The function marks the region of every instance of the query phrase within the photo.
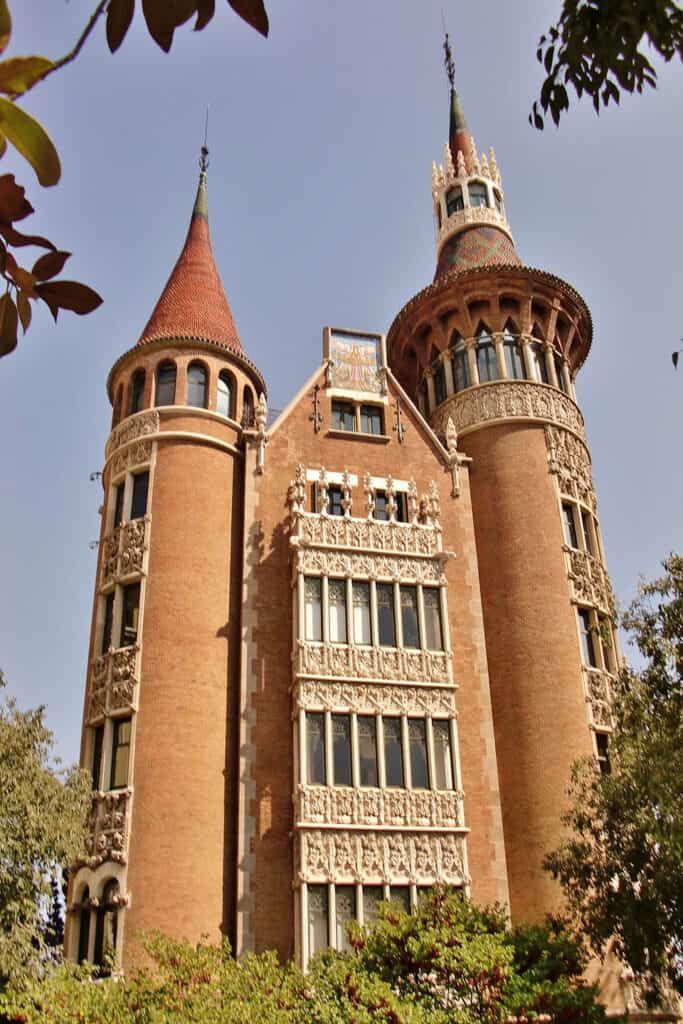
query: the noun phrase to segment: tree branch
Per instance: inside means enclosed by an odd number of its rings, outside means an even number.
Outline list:
[[[99,1],[88,22],[73,48],[63,57],[57,61],[33,85],[37,84],[59,69],[72,62],[79,54],[84,45],[99,19],[104,12],[108,4],[109,0],[99,0]]]

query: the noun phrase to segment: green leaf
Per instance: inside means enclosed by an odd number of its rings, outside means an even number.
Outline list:
[[[264,6],[261,0],[227,0],[234,11],[251,26],[267,38],[269,30],[269,23],[267,14]]]
[[[31,272],[38,281],[46,281],[54,277],[61,272],[65,263],[71,254],[64,251],[56,251],[47,253],[37,259],[33,267]]]
[[[0,54],[4,51],[10,39],[12,25],[10,12],[6,0],[0,0]]]
[[[16,57],[0,62],[0,92],[12,95],[22,94],[44,76],[46,72],[54,66],[53,62],[44,57],[38,56]]]
[[[120,47],[133,19],[135,0],[111,0],[107,11],[106,36],[110,52],[114,53]]]
[[[17,334],[18,318],[17,309],[9,293],[7,291],[0,299],[0,357],[8,354],[17,346]]]
[[[21,108],[6,98],[0,96],[0,129],[17,150],[24,156],[34,169],[41,185],[50,186],[58,183],[61,173],[61,169],[58,154],[51,140],[41,125]]]
[[[25,292],[19,291],[17,294],[17,304],[19,317],[21,322],[24,334],[26,333],[30,324],[32,315],[31,305],[28,297]]]
[[[80,315],[89,313],[96,309],[102,303],[102,299],[97,292],[85,285],[71,281],[60,280],[43,283],[35,285],[35,292],[48,306],[56,321],[59,308],[70,310]]]
[[[26,200],[24,188],[16,183],[13,174],[0,175],[0,221],[6,224],[10,224],[17,220],[21,220],[33,212],[33,206]]]

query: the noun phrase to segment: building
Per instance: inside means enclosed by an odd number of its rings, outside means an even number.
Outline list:
[[[117,360],[108,378],[114,417],[102,472],[104,495],[80,761],[94,776],[88,855],[72,872],[67,930],[67,955],[99,961],[113,947],[124,967],[139,956],[141,934],[155,928],[193,941],[227,934],[238,952],[274,948],[304,965],[317,947],[344,944],[347,919],[372,920],[379,900],[391,896],[410,908],[438,880],[465,887],[478,902],[506,902],[514,918],[538,918],[558,904],[558,890],[540,865],[558,839],[570,763],[587,754],[608,771],[610,676],[616,664],[611,591],[605,567],[589,453],[573,383],[591,348],[592,326],[588,308],[570,284],[521,262],[512,237],[495,155],[478,155],[453,87],[444,166],[432,166],[432,196],[438,238],[435,280],[405,304],[386,335],[325,327],[322,360],[286,409],[270,422],[265,379],[245,354],[211,253],[206,194],[206,152],[186,243],[139,341]]]

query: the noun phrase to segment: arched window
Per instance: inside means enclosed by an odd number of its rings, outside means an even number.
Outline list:
[[[548,372],[544,349],[540,342],[532,341],[529,346],[532,356],[537,381],[547,384],[549,383]]]
[[[507,325],[503,335],[503,348],[506,371],[508,379],[524,379],[526,375],[524,365],[523,358],[517,335],[513,333]]]
[[[89,952],[90,924],[91,913],[89,889],[86,885],[79,900],[81,907],[79,912],[78,951],[77,955],[79,964],[88,959]]]
[[[563,370],[564,370],[564,361],[558,353],[554,353],[553,355],[556,374],[558,387],[564,392],[567,393],[567,387]]]
[[[176,379],[176,365],[171,361],[164,361],[157,366],[156,377],[156,406],[171,405],[175,403]]]
[[[97,911],[94,953],[93,960],[96,965],[106,968],[110,968],[112,958],[115,954],[118,928],[119,888],[117,880],[110,880],[104,887],[100,904]]]
[[[130,384],[129,403],[129,415],[135,414],[143,408],[145,384],[145,373],[144,369],[138,369],[133,373]]]
[[[463,390],[471,385],[471,379],[468,354],[464,342],[456,332],[451,343],[454,388],[456,392]]]
[[[499,379],[499,373],[494,343],[487,328],[482,327],[477,335],[476,352],[476,359],[479,379],[479,383],[484,383]]]
[[[247,428],[253,425],[254,417],[254,404],[253,395],[251,389],[245,386],[243,394],[243,402],[242,425],[243,428]]]
[[[113,407],[112,424],[112,428],[117,425],[121,417],[121,412],[123,397],[123,384],[120,384],[117,390]]]
[[[198,362],[194,362],[189,365],[187,373],[187,404],[194,407],[205,408],[207,404],[207,372],[204,366]]]
[[[447,214],[449,217],[454,213],[464,209],[464,203],[462,190],[458,185],[447,192],[446,199],[446,204]]]
[[[435,404],[438,406],[445,401],[447,394],[445,371],[444,364],[440,358],[434,365],[433,375],[434,383]]]
[[[233,417],[233,385],[231,376],[226,371],[222,371],[219,375],[217,387],[217,403],[216,410],[218,414],[227,417]]]
[[[493,192],[495,206],[498,212],[502,215],[503,213],[503,207],[501,194],[494,187]]]
[[[468,186],[470,203],[470,207],[488,207],[488,190],[483,182],[470,182]]]

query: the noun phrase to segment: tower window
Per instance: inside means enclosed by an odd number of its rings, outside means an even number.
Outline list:
[[[564,361],[560,355],[554,352],[554,362],[558,386],[563,392],[567,393],[567,387],[564,375]]]
[[[574,514],[574,508],[572,504],[563,501],[562,506],[563,525],[564,529],[565,543],[570,547],[576,549],[579,547]]]
[[[333,429],[348,431],[352,432],[356,430],[355,406],[351,403],[342,401],[332,400],[332,423]]]
[[[591,555],[595,556],[597,552],[592,518],[591,514],[585,509],[581,509],[581,519],[585,541],[586,549]]]
[[[228,418],[233,417],[233,386],[231,377],[226,371],[222,371],[219,375],[217,385],[217,403],[216,410],[218,414]]]
[[[85,886],[80,898],[81,908],[79,915],[79,934],[78,951],[77,955],[79,964],[86,961],[89,955],[90,921],[91,915],[89,887]]]
[[[308,901],[308,943],[309,955],[313,956],[318,951],[327,947],[329,943],[328,932],[328,890],[326,885],[309,885],[307,889]]]
[[[454,788],[454,780],[450,733],[450,726],[448,721],[434,720],[432,724],[433,746],[434,752],[433,775],[435,788],[439,790],[450,790]]]
[[[470,182],[468,186],[470,205],[472,207],[489,207],[488,196],[488,191],[486,185],[480,182]]]
[[[493,192],[495,206],[498,212],[502,215],[503,213],[503,207],[502,198],[500,194],[497,189],[494,189]]]
[[[456,393],[472,385],[471,384],[471,379],[468,355],[463,341],[461,340],[454,345],[452,352],[453,374],[454,386]]]
[[[305,628],[305,639],[311,641],[322,641],[322,620],[321,577],[305,577],[304,582]]]
[[[201,363],[194,362],[188,367],[187,376],[187,404],[194,407],[205,408],[207,404],[207,371]]]
[[[328,599],[329,605],[330,641],[334,643],[347,643],[346,594],[346,581],[342,579],[329,579],[328,584]]]
[[[542,344],[536,342],[532,342],[529,347],[531,352],[537,380],[540,382],[547,384],[549,383],[547,366],[545,357],[545,353]]]
[[[351,750],[350,716],[342,714],[331,715],[332,737],[333,771],[333,785],[338,786],[348,786],[352,785]]]
[[[462,190],[458,185],[447,192],[446,199],[447,216],[450,217],[454,213],[464,209],[464,203]]]
[[[326,785],[326,762],[324,716],[320,713],[314,713],[306,712],[307,772],[307,780],[310,785]]]
[[[113,618],[114,599],[115,595],[113,591],[106,595],[105,601],[104,618],[101,649],[101,654],[106,654],[111,645],[112,636]]]
[[[372,645],[372,639],[370,601],[370,586],[368,582],[360,582],[354,581],[352,587],[353,615],[353,640],[356,645]]]
[[[377,737],[376,732],[377,724],[375,718],[371,716],[359,716],[357,720],[360,773],[360,786],[378,787],[377,748]]]
[[[403,647],[408,648],[420,648],[417,603],[417,588],[410,586],[400,586],[401,617],[403,638]]]
[[[597,758],[600,772],[604,774],[610,774],[611,768],[609,753],[609,743],[608,734],[599,732],[595,734]]]
[[[117,391],[113,409],[112,428],[116,426],[120,420],[123,398],[123,386],[121,383]]]
[[[119,647],[135,645],[138,638],[138,628],[140,593],[140,583],[134,583],[123,587],[122,611]]]
[[[503,339],[503,350],[507,377],[510,379],[524,379],[526,375],[525,372],[522,354],[517,337],[506,329]]]
[[[138,369],[133,373],[130,384],[129,407],[129,414],[131,415],[140,411],[143,407],[145,383],[146,376],[144,369]]]
[[[401,718],[384,718],[383,722],[386,783],[387,787],[393,787],[400,788],[404,787],[403,751],[401,732]]]
[[[422,409],[425,417],[429,417],[430,413],[430,409],[429,390],[426,378],[421,385]]]
[[[589,609],[578,608],[577,610],[583,663],[588,667],[597,667],[595,648]]]
[[[118,926],[118,894],[119,890],[118,883],[114,880],[110,880],[104,887],[101,904],[97,911],[94,954],[93,958],[95,963],[101,967],[107,967],[107,962],[110,955],[115,953],[116,949]]]
[[[250,388],[245,386],[243,394],[243,402],[242,427],[245,428],[250,428],[254,422],[254,401],[252,392]]]
[[[125,480],[115,486],[114,514],[113,523],[114,528],[120,526],[123,520],[123,508],[125,489]]]
[[[479,334],[476,347],[476,357],[479,380],[480,383],[484,383],[497,380],[499,377],[498,367],[495,349],[492,339],[487,333],[483,332]]]
[[[379,646],[396,647],[396,632],[394,606],[394,592],[392,584],[376,584],[379,639]]]
[[[443,640],[441,620],[440,597],[438,588],[423,587],[423,594],[425,637],[425,647],[430,650],[443,650]]]
[[[97,791],[100,787],[101,777],[102,759],[104,735],[104,725],[102,724],[94,728],[92,732],[93,751],[92,756],[92,789]]]
[[[447,394],[445,374],[445,369],[441,360],[438,360],[434,372],[434,382],[435,402],[437,406],[446,400]]]
[[[370,405],[361,405],[360,409],[361,427],[361,431],[368,434],[381,435],[384,433],[383,419],[383,411],[381,407]]]
[[[131,718],[115,719],[113,723],[113,730],[109,789],[123,789],[128,785],[131,730]]]
[[[176,367],[174,363],[170,361],[165,361],[158,366],[156,376],[156,406],[172,405],[175,401],[176,379]]]
[[[131,507],[130,518],[132,520],[144,517],[147,510],[149,475],[148,471],[133,476],[133,481]]]
[[[429,789],[429,782],[427,756],[426,729],[424,720],[416,719],[408,719],[408,732],[411,773],[411,785],[413,789]]]

